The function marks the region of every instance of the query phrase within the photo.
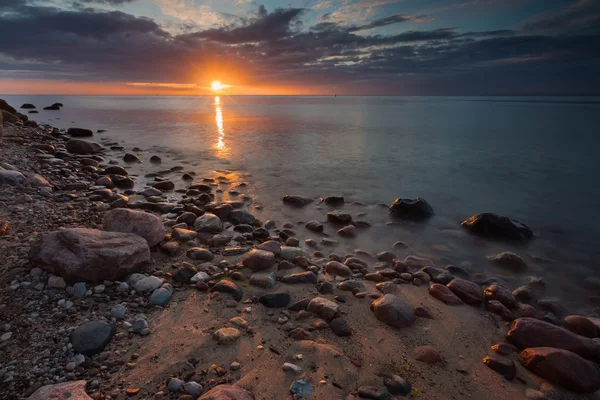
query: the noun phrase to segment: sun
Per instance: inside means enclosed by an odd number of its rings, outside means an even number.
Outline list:
[[[223,84],[219,81],[213,81],[211,84],[211,90],[215,91],[216,92],[220,91],[228,86]]]

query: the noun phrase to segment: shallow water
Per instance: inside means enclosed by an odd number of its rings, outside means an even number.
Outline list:
[[[4,96],[10,104],[35,103],[40,111],[33,119],[62,128],[74,126],[108,130],[95,139],[110,138],[123,143],[127,148],[140,147],[145,161],[154,153],[171,160],[160,168],[144,163],[146,172],[178,164],[202,177],[227,172],[234,182],[249,182],[244,191],[265,209],[253,211],[262,219],[275,219],[281,222],[325,218],[326,209],[320,209],[316,203],[300,211],[281,206],[281,199],[286,193],[313,196],[344,195],[347,203],[358,200],[367,206],[344,206],[353,213],[367,212],[361,218],[375,225],[354,240],[341,240],[336,252],[342,254],[358,247],[371,251],[390,249],[394,242],[401,239],[411,247],[397,255],[419,254],[431,258],[440,267],[450,263],[464,266],[483,278],[496,277],[512,288],[525,281],[527,275],[542,276],[548,281],[548,295],[561,295],[568,303],[584,312],[592,307],[585,299],[600,288],[584,281],[600,274],[598,265],[600,230],[600,214],[597,210],[600,194],[597,128],[600,124],[600,98],[550,97],[229,97]],[[458,224],[470,215],[487,211],[506,215],[530,225],[537,238],[525,246],[482,240],[466,234]],[[387,210],[376,203],[390,204],[396,197],[425,197],[437,213],[427,223],[388,225]],[[513,250],[524,257],[530,266],[523,276],[491,267],[484,256],[502,250]],[[63,111],[41,111],[41,107],[58,101],[65,104]],[[338,239],[332,227],[326,232]],[[309,233],[298,227],[304,238]]]

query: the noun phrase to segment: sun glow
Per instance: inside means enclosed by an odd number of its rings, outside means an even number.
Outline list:
[[[219,81],[213,81],[211,84],[211,90],[215,92],[218,92],[224,89],[230,85],[227,85],[223,84]]]

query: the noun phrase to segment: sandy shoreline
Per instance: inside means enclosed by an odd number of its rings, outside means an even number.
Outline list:
[[[42,386],[68,381],[86,380],[85,389],[91,398],[211,398],[205,394],[220,383],[244,388],[257,399],[293,399],[290,387],[303,378],[302,388],[311,387],[315,399],[392,398],[405,391],[408,397],[433,399],[570,398],[597,398],[568,392],[557,383],[576,388],[582,382],[563,381],[565,370],[544,376],[545,382],[520,363],[517,349],[501,358],[490,347],[502,342],[513,318],[534,317],[579,332],[565,338],[549,338],[532,347],[566,348],[574,361],[590,368],[587,380],[600,385],[600,344],[597,338],[600,334],[599,319],[564,320],[570,313],[559,305],[537,301],[538,282],[531,282],[516,299],[473,283],[457,269],[441,270],[419,257],[397,260],[390,248],[388,254],[331,254],[316,232],[295,221],[256,221],[251,200],[242,196],[245,185],[222,174],[191,174],[183,180],[187,168],[170,168],[162,174],[141,176],[116,174],[134,170],[137,164],[108,162],[134,149],[121,149],[107,138],[102,151],[76,155],[81,150],[65,143],[73,137],[50,127],[5,123],[0,143],[2,168],[0,226],[8,225],[0,237],[0,255],[5,262],[0,266],[0,398],[25,399]],[[56,260],[30,250],[33,245],[60,228],[106,229],[108,214],[116,210],[147,210],[160,218],[142,220],[135,233],[115,239],[121,245],[129,239],[137,252],[126,260],[110,252],[119,268],[106,268],[106,277],[81,285],[89,276],[71,261]],[[107,341],[83,357],[74,346],[73,330],[95,320],[114,328]],[[288,307],[302,299],[326,298],[335,315],[324,313],[320,307],[303,304],[290,311]],[[114,231],[132,232],[127,211],[113,221]],[[344,235],[360,234],[361,223],[339,223]],[[495,357],[508,380],[481,361],[486,356]],[[384,295],[391,301],[378,312],[370,311],[371,303]],[[178,391],[168,390],[172,377],[190,384]],[[264,298],[265,293],[288,294],[287,300]],[[89,242],[101,246],[107,239],[94,233]],[[141,291],[140,279],[152,280],[152,287]],[[94,140],[96,133],[83,132],[80,139]],[[348,217],[342,211],[324,224]],[[298,372],[282,369],[285,362],[293,364]],[[580,348],[591,349],[583,358],[576,355]],[[121,186],[110,191],[98,183]],[[152,191],[143,183],[154,180]],[[218,290],[223,281],[232,285]],[[213,220],[209,211],[222,216]],[[189,283],[193,275],[200,283]],[[518,266],[519,259],[507,261]],[[112,175],[103,172],[112,167]]]

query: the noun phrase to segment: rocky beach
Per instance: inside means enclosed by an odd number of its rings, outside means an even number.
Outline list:
[[[291,192],[276,206],[255,201],[248,193],[250,184],[236,170],[202,170],[202,165],[180,164],[173,157],[123,145],[116,136],[86,127],[62,129],[35,123],[36,106],[60,114],[62,103],[11,105],[0,99],[0,399],[199,399],[203,400],[318,399],[597,399],[600,381],[600,296],[584,293],[578,301],[585,306],[570,310],[570,300],[547,296],[551,289],[542,277],[528,276],[524,284],[483,275],[466,264],[445,264],[413,249],[405,237],[389,237],[391,245],[340,252],[339,243],[350,244],[371,228],[400,225],[419,234],[419,226],[436,213],[426,198],[398,198],[389,204],[372,206],[385,214],[384,220],[360,202],[347,202],[343,195],[314,198]],[[452,231],[479,238],[484,249],[509,248],[488,254],[489,264],[516,275],[530,268],[530,258],[514,250],[534,239],[535,233],[526,224],[491,212],[472,215]],[[586,283],[598,289],[598,278],[591,276]]]

